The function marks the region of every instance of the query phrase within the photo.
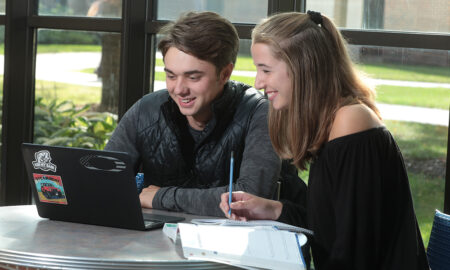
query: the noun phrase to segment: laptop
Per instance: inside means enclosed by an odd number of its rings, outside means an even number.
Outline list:
[[[143,213],[141,207],[134,174],[128,153],[74,148],[50,146],[22,143],[22,152],[27,174],[37,208],[38,213],[40,217],[56,220],[138,230],[146,230],[164,227],[164,223],[172,223],[182,221],[184,217]]]

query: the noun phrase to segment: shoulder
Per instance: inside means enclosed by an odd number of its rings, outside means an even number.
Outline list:
[[[370,108],[363,104],[355,104],[342,107],[337,111],[332,126],[329,136],[328,141],[341,137],[373,128],[378,127],[383,125],[382,121],[378,117]]]

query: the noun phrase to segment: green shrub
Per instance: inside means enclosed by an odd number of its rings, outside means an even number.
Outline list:
[[[89,111],[91,105],[86,105],[79,107],[75,106],[73,102],[69,101],[58,102],[53,100],[45,104],[42,98],[37,98],[35,105],[35,117],[34,142],[40,144],[97,149],[103,149],[107,141],[117,125],[117,116],[113,114],[105,112],[95,112]]]

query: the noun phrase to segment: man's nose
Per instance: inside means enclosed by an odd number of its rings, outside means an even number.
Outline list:
[[[184,79],[182,78],[178,78],[175,84],[174,89],[174,93],[178,95],[180,95],[188,93],[188,86],[186,84]]]

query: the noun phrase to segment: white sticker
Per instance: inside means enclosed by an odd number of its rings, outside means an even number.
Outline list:
[[[51,171],[56,172],[57,167],[55,164],[51,163],[51,159],[50,152],[47,150],[42,150],[35,153],[35,161],[32,162],[34,169],[39,169],[45,171]]]

